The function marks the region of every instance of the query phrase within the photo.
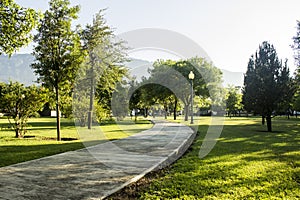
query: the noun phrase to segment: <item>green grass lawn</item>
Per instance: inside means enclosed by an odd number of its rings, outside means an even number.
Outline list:
[[[151,182],[136,188],[127,189],[127,192],[134,190],[134,198],[147,199],[300,199],[300,119],[294,119],[289,120],[282,118],[275,118],[273,121],[273,133],[265,132],[266,127],[262,126],[260,118],[233,118],[225,120],[224,127],[222,134],[213,150],[203,159],[198,158],[199,150],[208,127],[209,118],[201,118],[200,124],[197,138],[187,153],[173,165],[157,174],[148,176],[142,181],[147,182]]]
[[[9,124],[7,119],[0,119],[0,167],[1,167],[17,163],[47,156],[78,149],[83,148],[87,145],[99,144],[104,141],[94,141],[87,144],[87,140],[83,145],[81,136],[80,138],[79,130],[88,129],[86,128],[75,128],[73,120],[69,119],[61,119],[61,135],[62,141],[56,141],[56,118],[31,118],[28,123],[28,131],[25,135],[25,138],[14,138],[15,134],[13,130],[9,129]],[[104,123],[101,127],[102,132],[105,134],[106,141],[123,138],[139,132],[143,130],[151,128],[152,124],[146,120],[140,119],[135,123],[128,118],[119,123]],[[95,129],[101,129],[96,124]],[[123,128],[122,124],[126,125],[126,129]]]

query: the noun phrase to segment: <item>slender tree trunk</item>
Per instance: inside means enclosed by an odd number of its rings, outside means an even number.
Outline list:
[[[15,127],[15,133],[16,133],[15,137],[18,138],[20,137],[20,123],[18,120],[16,123],[15,121],[15,125],[16,129]],[[15,117],[20,119],[19,117],[19,113],[17,113],[17,117]],[[17,111],[17,106],[16,109]]]
[[[168,109],[166,105],[165,108],[165,112],[164,110],[165,115],[165,119],[167,119],[167,115]]]
[[[20,138],[21,133],[20,135],[20,133],[19,122],[16,123],[15,133],[16,135],[15,136],[16,138]]]
[[[147,108],[145,108],[145,117],[147,118],[148,117],[149,109]]]
[[[173,112],[174,116],[174,120],[176,120],[177,115],[176,111],[177,113],[177,99],[175,99],[174,108]]]
[[[272,132],[272,125],[271,118],[272,120],[271,116],[268,115],[267,117],[266,115],[267,127],[268,132]]]
[[[60,131],[60,112],[59,108],[60,110],[59,105],[59,92],[58,87],[59,86],[55,87],[56,99],[56,112],[57,128],[57,140],[59,141],[61,140]]]
[[[265,125],[265,117],[266,116],[262,115],[262,125]]]
[[[187,121],[188,121],[189,107],[188,105],[184,105],[184,113],[185,117],[184,120]]]
[[[92,127],[92,114],[93,110],[94,94],[94,66],[93,68],[94,63],[93,62],[90,71],[91,75],[90,79],[91,77],[90,88],[90,101],[88,115],[88,129],[91,129]]]

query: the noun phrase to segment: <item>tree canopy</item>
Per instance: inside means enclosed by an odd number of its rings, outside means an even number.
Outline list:
[[[185,114],[185,120],[188,121],[189,110],[191,102],[191,80],[187,77],[192,70],[195,76],[193,82],[193,90],[196,96],[203,98],[210,98],[214,103],[218,102],[221,93],[222,95],[220,84],[222,75],[221,71],[202,58],[195,57],[190,59],[177,61],[167,60],[157,60],[153,65],[153,69],[149,70],[150,74],[150,78],[144,78],[142,82],[135,87],[141,87],[132,95],[135,97],[130,100],[135,102],[136,106],[140,106],[142,105],[147,108],[157,103],[164,105],[165,114],[170,107],[174,113],[174,118],[176,118],[177,104],[179,101],[183,103]]]
[[[37,24],[38,18],[39,16],[37,12],[30,8],[25,8],[20,6],[13,1],[15,0],[1,0],[0,5],[0,55],[3,53],[10,55],[23,46],[27,44],[31,41],[32,37],[31,32]]]

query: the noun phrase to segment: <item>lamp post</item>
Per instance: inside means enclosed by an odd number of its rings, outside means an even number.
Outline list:
[[[194,71],[190,71],[189,75],[188,76],[191,81],[191,122],[189,123],[193,124],[194,123],[193,118],[193,81],[195,76],[193,72]]]

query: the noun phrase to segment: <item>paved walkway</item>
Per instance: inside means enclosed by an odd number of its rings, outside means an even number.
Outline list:
[[[161,168],[173,162],[181,156],[187,149],[195,137],[193,130],[186,126],[175,123],[168,123],[164,121],[155,121],[153,128],[139,133],[124,139],[108,142],[91,147],[75,151],[68,152],[52,156],[0,168],[0,199],[19,200],[28,199],[32,200],[39,199],[43,200],[48,199],[71,199],[102,199],[144,176],[148,172]]]

